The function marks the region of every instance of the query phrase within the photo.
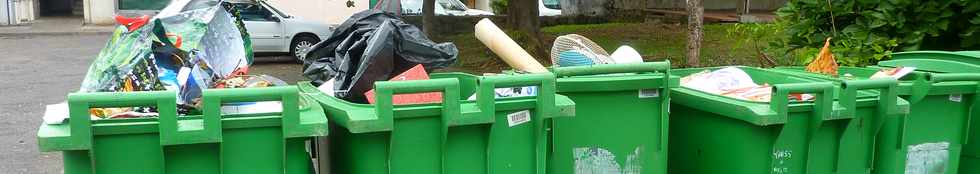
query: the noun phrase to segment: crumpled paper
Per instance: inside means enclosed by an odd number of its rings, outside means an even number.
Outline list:
[[[770,102],[772,93],[772,86],[766,83],[760,85],[755,83],[751,77],[744,71],[736,67],[729,67],[713,71],[707,70],[681,78],[681,86],[713,94],[744,100],[759,102]],[[806,101],[816,98],[809,94],[795,94],[790,96],[791,99]]]

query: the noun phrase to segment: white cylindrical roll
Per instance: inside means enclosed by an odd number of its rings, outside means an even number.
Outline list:
[[[641,55],[633,48],[629,46],[623,45],[613,52],[610,56],[614,61],[614,62],[618,64],[631,63],[642,63],[643,59]]]
[[[526,51],[522,48],[504,32],[491,21],[485,17],[477,23],[475,27],[475,37],[489,48],[510,66],[520,71],[535,73],[548,72],[548,70]]]

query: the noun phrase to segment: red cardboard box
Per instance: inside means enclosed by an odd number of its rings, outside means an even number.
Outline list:
[[[405,94],[398,94],[393,96],[393,104],[397,105],[412,104],[437,103],[441,103],[443,97],[441,92],[427,92],[429,93]],[[389,81],[423,80],[430,79],[430,78],[422,65],[420,64],[390,79]],[[370,104],[375,104],[375,93],[373,89],[364,94]]]

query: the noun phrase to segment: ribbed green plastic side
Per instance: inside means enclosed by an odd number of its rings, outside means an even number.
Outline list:
[[[555,174],[578,173],[634,173],[663,174],[667,173],[667,143],[669,88],[677,85],[677,79],[669,76],[669,62],[653,62],[640,64],[618,64],[556,68],[552,71],[558,76],[558,93],[567,96],[576,102],[576,117],[558,118],[553,119],[553,149],[551,157],[549,173]]]
[[[376,82],[377,101],[374,105],[350,103],[324,94],[307,82],[300,82],[301,90],[312,95],[325,108],[328,115],[338,127],[330,137],[331,173],[383,174],[396,173],[447,173],[540,174],[546,173],[547,136],[546,123],[553,117],[574,115],[574,103],[566,97],[554,94],[554,76],[549,74],[507,75],[478,77],[459,73],[433,74],[430,80],[387,82]],[[391,96],[397,93],[443,92],[442,104],[391,105]],[[492,98],[494,88],[536,86],[539,90],[536,97]],[[525,113],[529,117],[526,121],[514,120]],[[477,95],[477,101],[468,101],[468,96]]]
[[[878,66],[887,66],[889,67],[902,66],[922,68],[919,70],[939,73],[980,73],[980,51],[960,51],[956,52],[940,51],[913,51],[911,52],[900,52],[893,55],[894,60],[880,62]],[[963,150],[960,165],[960,173],[965,174],[980,173],[980,129],[975,128],[980,124],[980,103],[972,102],[971,115],[968,125],[968,138]],[[976,98],[979,95],[972,95]],[[976,90],[980,90],[979,86]]]
[[[265,88],[204,90],[204,116],[189,116],[177,118],[175,108],[165,108],[174,104],[175,92],[87,93],[77,93],[69,96],[69,105],[72,118],[67,125],[41,125],[38,132],[39,146],[42,151],[63,151],[65,173],[72,174],[124,174],[137,173],[160,174],[209,173],[271,173],[306,174],[312,171],[311,159],[306,149],[306,141],[313,137],[327,135],[327,121],[320,106],[301,98],[296,87],[271,87]],[[161,116],[157,119],[88,120],[88,109],[104,107],[128,107],[132,106],[158,106]],[[222,102],[281,101],[283,110],[278,113],[260,113],[244,115],[225,115],[219,110]]]
[[[790,76],[757,68],[739,67],[754,79],[757,84],[767,83],[773,86],[772,101],[768,103],[745,101],[703,92],[683,87],[674,88],[671,98],[669,173],[713,174],[718,173],[750,174],[765,173],[796,174],[868,174],[872,168],[875,131],[881,127],[885,118],[896,116],[901,104],[895,96],[895,81],[854,81],[845,86],[835,86],[830,82]],[[798,93],[814,94],[817,100],[807,102],[787,101],[788,95]],[[706,70],[714,70],[719,68],[675,69],[671,74],[683,76]],[[894,97],[878,97],[859,94],[859,90],[876,90]]]
[[[877,150],[878,159],[875,164],[875,173],[890,174],[909,173],[956,174],[960,165],[960,155],[967,140],[970,118],[970,107],[974,104],[977,83],[959,77],[966,74],[937,74],[926,72],[914,72],[899,80],[898,91],[899,96],[909,101],[909,113],[905,118],[891,119],[887,120],[879,135]],[[846,78],[867,79],[878,70],[878,68],[844,67],[839,68],[839,78],[805,72],[802,67],[780,67],[772,70],[796,76],[834,81],[838,82]]]

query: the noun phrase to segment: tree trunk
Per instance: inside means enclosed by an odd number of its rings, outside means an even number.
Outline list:
[[[508,24],[511,29],[515,29],[520,31],[528,36],[528,43],[524,48],[528,50],[530,54],[538,58],[548,57],[545,51],[550,49],[544,49],[544,43],[541,38],[539,27],[539,14],[537,0],[510,0],[508,3]]]
[[[530,32],[537,33],[538,31],[539,22],[538,15],[538,5],[536,0],[511,0],[508,4],[508,23],[512,29],[517,29],[522,31],[532,33]]]
[[[435,18],[434,10],[435,4],[435,0],[423,0],[422,15],[422,26],[423,32],[427,36],[431,38],[433,35],[433,29],[435,25],[435,21],[434,16]]]
[[[688,50],[687,65],[690,67],[700,67],[700,61],[699,59],[701,47],[701,43],[703,35],[703,15],[704,11],[703,7],[702,0],[687,0],[688,22],[688,28],[689,32],[688,37]]]
[[[740,17],[744,15],[748,15],[750,11],[751,6],[750,5],[750,0],[737,0],[736,14]]]

